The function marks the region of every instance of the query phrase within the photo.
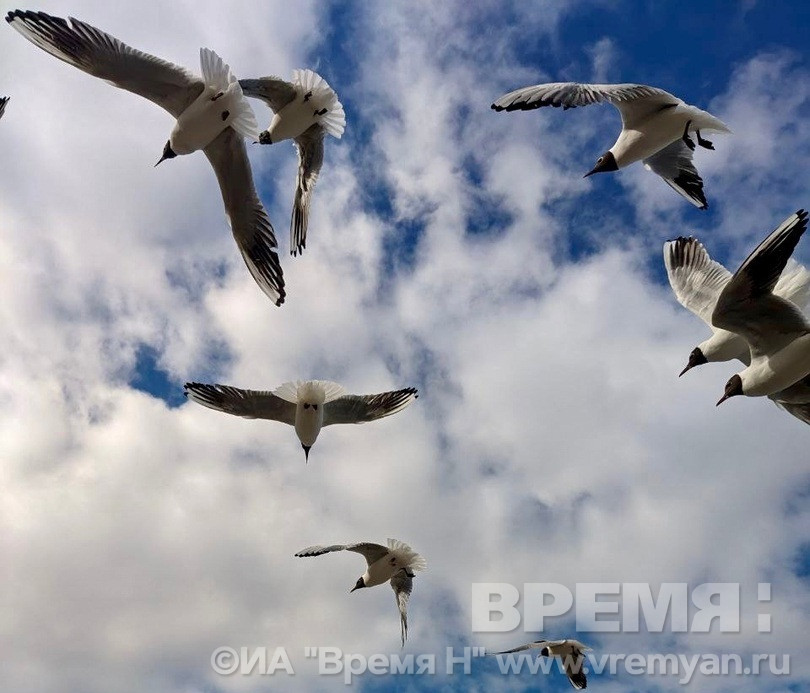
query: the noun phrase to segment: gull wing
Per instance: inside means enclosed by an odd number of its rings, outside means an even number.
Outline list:
[[[261,99],[266,102],[275,113],[294,100],[296,96],[296,89],[293,84],[274,76],[255,79],[244,79],[239,81],[244,94],[249,97]]]
[[[407,615],[407,606],[409,598],[412,592],[414,574],[404,569],[398,572],[390,579],[390,583],[395,594],[395,599],[400,613],[401,623],[401,639],[403,648],[407,637],[408,632]]]
[[[607,102],[615,106],[621,113],[623,125],[628,128],[658,111],[683,103],[680,99],[661,89],[645,85],[633,84],[589,84],[569,82],[565,83],[547,83],[521,88],[504,95],[492,104],[491,108],[498,111],[531,110],[547,106],[561,107],[565,110],[597,103]]]
[[[664,260],[669,282],[679,303],[711,326],[711,316],[720,294],[723,289],[731,279],[732,274],[718,262],[712,260],[702,243],[693,238],[680,237],[673,241],[667,241],[664,245]]]
[[[778,407],[784,410],[805,423],[810,424],[810,403],[797,403],[785,402],[778,400],[773,400]]]
[[[128,46],[114,37],[90,25],[73,18],[65,19],[49,15],[43,12],[15,10],[7,14],[6,21],[30,41],[55,57],[87,73],[148,99],[165,109],[176,118],[197,98],[204,88],[203,80],[183,68]]]
[[[277,252],[277,242],[271,222],[256,192],[243,138],[228,126],[203,150],[214,169],[220,186],[226,213],[234,238],[251,275],[265,294],[279,307],[285,300],[284,279]]]
[[[372,395],[345,395],[325,404],[323,426],[335,424],[362,423],[382,418],[393,414],[405,408],[418,397],[417,391],[414,387]]]
[[[585,658],[583,653],[579,650],[573,649],[573,654],[562,656],[563,665],[566,674],[572,686],[577,690],[581,690],[587,688],[587,680],[583,668]]]
[[[669,186],[698,208],[705,210],[708,206],[703,190],[703,181],[693,163],[693,152],[682,139],[678,139],[651,156],[643,160],[645,168],[660,176]]]
[[[558,641],[539,640],[519,646],[515,648],[504,651],[486,653],[492,655],[508,654],[534,649],[540,649],[553,644]]]
[[[798,337],[810,332],[810,325],[802,313],[793,303],[772,293],[775,286],[797,244],[807,227],[807,212],[800,210],[784,221],[749,255],[720,294],[712,316],[712,325],[740,334],[749,344],[753,357],[774,353]]]
[[[298,150],[299,164],[290,230],[290,240],[291,254],[294,256],[302,252],[306,245],[306,237],[309,213],[309,207],[314,186],[323,163],[325,131],[322,126],[316,123],[295,139]]]
[[[269,391],[247,390],[225,385],[190,382],[184,385],[184,394],[195,402],[209,408],[245,418],[254,418],[274,420],[291,425],[295,423],[296,405],[278,397]]]
[[[295,554],[296,557],[312,557],[322,555],[326,553],[345,550],[359,553],[365,557],[368,565],[370,565],[389,553],[388,549],[384,546],[378,544],[365,542],[343,545],[320,546],[318,545],[303,549]]]

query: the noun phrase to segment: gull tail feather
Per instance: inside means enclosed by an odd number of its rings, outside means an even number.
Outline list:
[[[318,122],[328,134],[340,139],[345,129],[346,124],[345,111],[335,92],[321,76],[310,70],[293,70],[293,83],[303,90],[303,93],[312,92],[315,101],[327,109],[326,113],[318,117]]]
[[[406,566],[414,571],[426,570],[427,566],[426,560],[419,554],[412,550],[410,546],[403,542],[396,539],[389,538],[387,544],[390,551],[398,551],[402,553],[406,562]]]

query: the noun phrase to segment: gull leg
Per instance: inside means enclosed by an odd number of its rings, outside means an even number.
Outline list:
[[[695,150],[695,144],[693,140],[689,137],[688,130],[691,125],[692,121],[690,119],[686,124],[682,137],[683,140],[690,150]]]
[[[696,130],[697,142],[700,146],[710,150],[714,150],[714,146],[712,142],[701,137],[699,130]]]

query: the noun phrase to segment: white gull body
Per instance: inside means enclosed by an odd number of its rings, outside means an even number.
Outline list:
[[[264,293],[277,305],[283,303],[285,296],[283,276],[276,251],[277,244],[271,223],[256,193],[242,137],[258,139],[258,128],[252,111],[229,67],[213,51],[203,48],[200,52],[202,79],[185,69],[131,47],[91,25],[72,18],[65,19],[38,12],[16,10],[7,14],[6,21],[31,42],[61,60],[87,73],[148,99],[167,111],[177,119],[160,161],[203,149],[215,172],[219,183],[227,217],[240,252],[252,276]]]
[[[703,190],[703,182],[692,161],[695,144],[688,133],[696,133],[699,146],[714,149],[712,143],[702,137],[701,131],[727,133],[732,131],[714,115],[688,104],[660,88],[637,84],[588,84],[571,82],[541,84],[522,88],[506,94],[492,104],[492,108],[497,111],[529,110],[549,106],[567,109],[603,102],[611,103],[620,111],[623,127],[614,145],[598,159],[596,165],[588,174],[618,170],[640,160],[644,162],[646,168],[660,176],[668,185],[698,208],[705,209],[708,205]]]
[[[576,690],[586,689],[587,685],[586,675],[583,670],[584,658],[584,653],[591,649],[579,641],[572,639],[564,639],[562,640],[539,640],[506,651],[487,653],[491,655],[500,655],[532,650],[538,650],[538,655],[546,657],[560,657],[569,681]]]
[[[402,410],[418,397],[417,389],[408,388],[371,395],[348,395],[340,384],[324,380],[288,382],[271,391],[257,391],[216,384],[186,383],[185,394],[194,401],[209,408],[245,418],[258,418],[278,421],[293,426],[308,459],[309,451],[323,427],[335,424],[362,423],[386,417]]]
[[[415,572],[426,569],[426,561],[421,555],[413,551],[410,546],[398,540],[389,538],[386,546],[368,542],[343,545],[319,546],[308,547],[296,553],[295,557],[312,557],[322,555],[326,553],[345,550],[362,554],[367,561],[367,568],[363,575],[359,577],[355,585],[349,592],[389,582],[394,592],[401,619],[401,641],[403,647],[407,638],[408,627],[407,620],[407,603],[411,593]]]
[[[276,77],[240,80],[245,96],[257,98],[266,102],[275,114],[268,128],[260,134],[259,141],[263,144],[272,144],[288,139],[293,139],[298,150],[299,164],[290,228],[291,255],[302,253],[306,245],[309,212],[312,192],[323,163],[324,151],[324,138],[327,133],[340,140],[345,129],[346,122],[344,109],[335,92],[321,76],[310,70],[294,70],[292,83]]]
[[[784,221],[751,253],[723,289],[712,314],[712,325],[734,332],[744,338],[749,345],[751,356],[750,365],[730,379],[718,404],[735,395],[768,396],[795,385],[810,374],[810,324],[800,310],[791,302],[774,294],[773,290],[787,262],[807,227],[807,213],[801,209]]]

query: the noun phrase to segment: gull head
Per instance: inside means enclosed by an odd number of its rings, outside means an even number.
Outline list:
[[[599,157],[594,168],[592,170],[585,174],[584,179],[596,173],[614,171],[618,170],[618,166],[612,152],[608,151],[606,153]]]
[[[680,372],[679,377],[683,376],[689,370],[696,366],[708,363],[708,360],[704,354],[700,347],[696,347],[690,354],[686,367]]]
[[[167,159],[175,158],[177,155],[173,150],[171,146],[171,141],[167,141],[165,146],[161,157],[155,165],[156,166],[162,162]]]
[[[361,576],[357,581],[355,585],[350,591],[350,593],[358,589],[367,587],[366,586],[363,577]]]
[[[734,374],[728,381],[726,385],[724,394],[718,402],[716,406],[718,406],[726,400],[731,397],[744,394],[743,391],[743,386],[742,379],[739,374]]]
[[[273,144],[272,139],[270,134],[268,130],[260,132],[259,139],[259,144]]]

